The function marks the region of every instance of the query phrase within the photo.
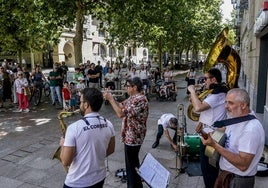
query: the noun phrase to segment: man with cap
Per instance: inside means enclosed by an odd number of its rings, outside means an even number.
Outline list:
[[[51,93],[52,105],[55,106],[56,97],[57,95],[57,98],[59,102],[61,107],[63,106],[62,102],[64,101],[62,101],[60,85],[60,81],[62,78],[59,72],[57,71],[58,67],[59,66],[55,65],[54,64],[53,69],[49,74],[49,77],[48,77]],[[55,94],[56,92],[56,95]]]
[[[170,143],[172,147],[176,152],[177,148],[177,143],[176,145],[177,139],[177,132],[178,120],[174,115],[170,113],[165,113],[167,114],[163,114],[158,121],[158,132],[156,138],[156,140],[152,146],[152,148],[156,148],[159,144],[160,139],[164,132],[167,139]],[[172,140],[171,138],[168,129],[169,128],[175,130],[175,134],[174,135]]]
[[[79,102],[79,99],[81,95],[82,90],[86,88],[86,86],[84,82],[84,77],[79,77],[78,79],[79,83],[76,84],[77,96],[79,98],[77,98]]]

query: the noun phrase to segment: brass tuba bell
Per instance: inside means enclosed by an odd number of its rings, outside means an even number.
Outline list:
[[[214,66],[218,63],[223,63],[226,67],[227,71],[226,80],[227,84],[230,89],[238,87],[238,81],[240,72],[241,64],[241,60],[239,55],[229,44],[227,37],[229,30],[228,26],[222,30],[222,31],[217,37],[211,48],[209,53],[204,64],[204,68],[203,71],[204,73]],[[187,115],[190,119],[194,121],[198,121],[200,114],[199,114],[195,112],[192,104],[191,103],[188,107],[187,111]],[[213,90],[206,90],[198,96],[198,97],[202,102],[206,96],[211,93],[212,93]]]

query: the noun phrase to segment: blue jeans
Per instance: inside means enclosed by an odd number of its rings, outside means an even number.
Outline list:
[[[200,157],[201,169],[205,186],[207,187],[205,188],[213,188],[219,173],[219,169],[214,167],[215,166],[210,165],[208,160],[209,160],[207,156],[205,154],[205,147],[201,142],[200,144]]]
[[[55,104],[56,97],[57,94],[57,98],[61,106],[63,106],[62,99],[61,95],[60,86],[50,86],[51,94],[52,104]],[[55,94],[56,92],[56,95]]]

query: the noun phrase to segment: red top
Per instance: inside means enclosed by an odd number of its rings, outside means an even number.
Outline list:
[[[62,88],[63,98],[65,100],[70,100],[70,91],[66,88]]]

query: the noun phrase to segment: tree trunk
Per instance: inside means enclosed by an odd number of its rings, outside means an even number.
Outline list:
[[[172,45],[170,52],[171,60],[171,67],[173,70],[174,66],[174,49]]]
[[[21,65],[22,63],[22,50],[18,50],[18,64]]]
[[[35,64],[34,52],[33,51],[31,47],[30,52],[31,56],[30,54],[31,58],[31,70],[34,70]]]
[[[73,39],[74,49],[75,61],[75,65],[76,67],[80,65],[79,64],[83,62],[82,59],[82,52],[83,34],[83,25],[84,21],[83,8],[82,4],[78,1],[76,1],[77,8],[76,17],[76,28],[75,35]]]
[[[162,71],[162,42],[161,38],[160,38],[157,43],[159,44],[157,44],[158,50],[158,61],[159,59],[158,65],[161,73]]]

